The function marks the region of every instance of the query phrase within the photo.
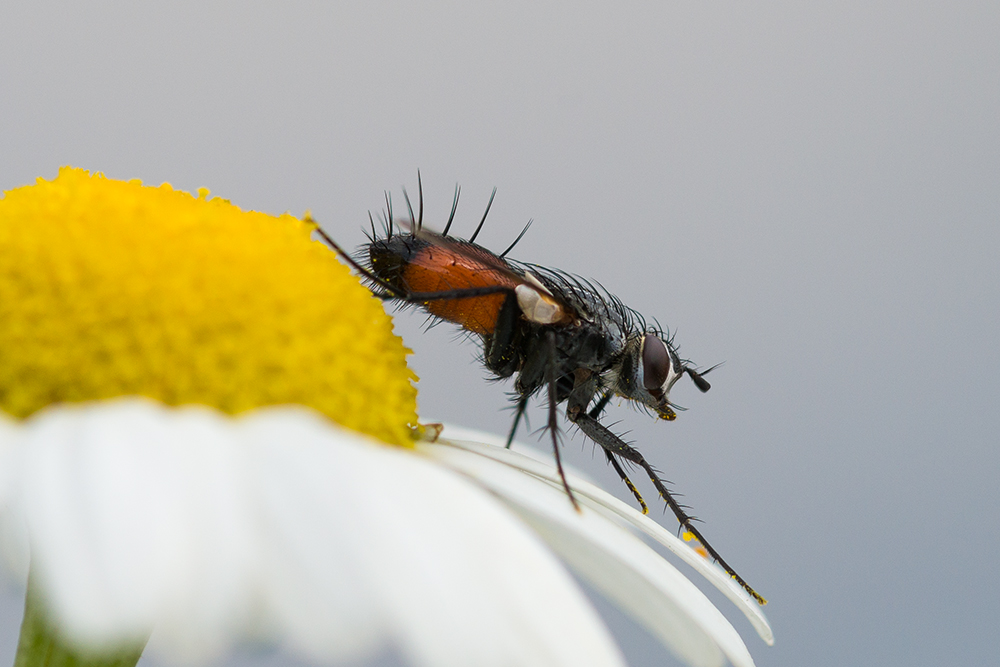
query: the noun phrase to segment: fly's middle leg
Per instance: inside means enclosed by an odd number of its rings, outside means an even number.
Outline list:
[[[569,485],[562,465],[559,439],[557,406],[558,402],[557,379],[557,364],[556,359],[557,351],[554,333],[548,330],[545,335],[545,344],[547,351],[548,360],[545,371],[545,378],[548,389],[548,418],[547,427],[551,435],[558,472],[564,488],[574,507],[579,513],[581,509]]]

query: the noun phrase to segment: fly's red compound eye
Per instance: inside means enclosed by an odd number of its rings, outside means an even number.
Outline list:
[[[643,385],[646,390],[658,400],[663,400],[663,387],[669,376],[671,369],[671,361],[669,352],[660,338],[647,333],[644,337],[642,348]]]

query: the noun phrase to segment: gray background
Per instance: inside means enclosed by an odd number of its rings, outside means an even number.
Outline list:
[[[596,278],[634,307],[676,330],[683,354],[706,366],[724,360],[706,396],[684,381],[673,398],[691,409],[670,425],[624,408],[611,413],[703,518],[708,539],[767,597],[778,644],[765,648],[741,617],[730,613],[760,665],[897,665],[998,664],[998,456],[995,433],[1000,189],[1000,6],[995,2],[865,2],[858,2],[350,3],[105,5],[75,8],[26,2],[0,11],[0,187],[11,189],[68,164],[191,190],[203,186],[245,208],[299,214],[308,208],[343,244],[360,244],[368,210],[380,209],[383,189],[416,188],[416,169],[423,172],[430,224],[443,224],[456,181],[464,188],[456,232],[471,232],[494,185],[500,190],[481,242],[498,250],[506,246],[530,217],[536,222],[513,256]],[[448,326],[421,333],[421,317],[407,316],[397,326],[415,352],[423,415],[505,433],[504,386],[485,383],[471,343],[456,343]],[[662,650],[641,631],[602,605],[633,666],[662,664]],[[593,447],[577,435],[567,443],[567,458],[613,490],[620,486]],[[16,592],[7,593],[0,617],[0,663],[12,660],[20,610]],[[287,656],[247,652],[233,664],[283,664]]]

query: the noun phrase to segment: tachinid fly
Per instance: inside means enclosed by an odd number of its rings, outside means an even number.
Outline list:
[[[645,406],[667,421],[677,418],[668,391],[686,374],[703,393],[711,389],[704,377],[712,368],[701,372],[679,357],[671,338],[596,284],[563,272],[505,258],[528,228],[499,256],[474,243],[493,202],[492,195],[481,222],[468,241],[449,236],[460,194],[457,188],[448,223],[441,234],[423,228],[423,188],[416,217],[407,196],[408,222],[394,222],[389,196],[382,235],[377,234],[373,220],[369,241],[354,258],[320,229],[320,236],[366,279],[377,297],[421,307],[434,318],[451,322],[481,337],[485,367],[498,379],[514,377],[516,413],[508,438],[509,447],[531,396],[545,392],[548,400],[548,430],[551,434],[557,467],[572,504],[578,506],[562,471],[556,406],[566,403],[566,417],[603,450],[607,459],[646,513],[648,507],[622,467],[622,460],[642,468],[685,530],[692,534],[715,560],[760,604],[767,604],[710,545],[643,455],[598,420],[615,395]]]

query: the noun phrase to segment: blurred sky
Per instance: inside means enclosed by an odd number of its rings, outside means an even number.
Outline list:
[[[610,414],[705,520],[704,533],[737,570],[765,595],[778,643],[770,649],[720,600],[761,666],[999,664],[1000,467],[995,414],[1000,284],[1000,5],[995,2],[613,2],[389,3],[367,0],[353,3],[10,3],[0,15],[0,189],[26,184],[67,164],[191,190],[204,186],[244,208],[300,214],[308,209],[342,244],[361,244],[368,211],[382,207],[383,190],[416,189],[416,171],[422,172],[430,226],[444,225],[456,181],[463,187],[455,233],[471,233],[494,185],[499,192],[480,242],[500,251],[531,217],[535,224],[511,256],[595,278],[635,308],[675,330],[683,355],[705,366],[724,361],[705,396],[683,381],[671,397],[691,409],[669,424],[622,407]],[[423,416],[506,433],[505,386],[485,383],[471,343],[458,343],[447,325],[423,333],[421,316],[401,316],[396,327],[413,349]],[[602,605],[632,665],[672,664],[655,641]],[[594,447],[578,434],[566,443],[568,461],[628,498]],[[0,607],[0,663],[13,660],[21,601],[9,590]],[[232,664],[290,664],[278,655],[235,658]]]

